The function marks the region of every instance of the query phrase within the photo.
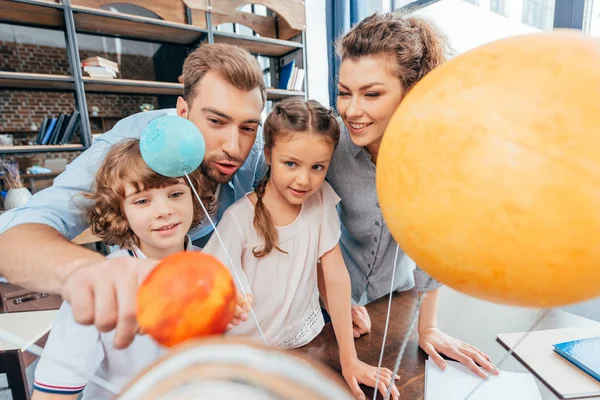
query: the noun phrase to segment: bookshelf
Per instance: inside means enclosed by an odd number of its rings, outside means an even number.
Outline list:
[[[59,152],[80,151],[84,150],[84,146],[80,144],[67,144],[65,145],[24,145],[4,146],[0,146],[0,154],[4,153],[5,154],[26,153],[34,151],[35,152]]]
[[[158,18],[123,12],[117,12],[101,8],[109,3],[105,0],[0,0],[0,23],[44,28],[64,32],[70,74],[54,74],[23,72],[0,71],[0,90],[68,91],[74,93],[76,101],[75,109],[81,113],[81,144],[10,146],[0,146],[0,154],[81,151],[90,147],[92,131],[88,109],[91,105],[86,99],[86,94],[101,94],[163,96],[177,96],[183,93],[182,83],[158,80],[93,78],[82,74],[80,66],[82,57],[78,35],[83,34],[148,42],[183,45],[190,51],[202,42],[234,44],[248,49],[253,55],[269,57],[271,81],[277,86],[277,72],[285,58],[299,57],[304,68],[306,57],[304,26],[304,2],[300,0],[261,0],[253,2],[267,7],[272,11],[266,16],[247,13],[240,11],[241,0],[221,0],[217,2],[206,0],[160,0],[149,2],[142,0],[124,0],[117,3],[143,7],[155,14]],[[273,88],[267,88],[267,99],[273,101],[294,96],[307,98],[306,92]],[[216,26],[223,23],[241,23],[253,29],[253,34],[240,34],[218,30]],[[308,85],[305,77],[304,88]]]

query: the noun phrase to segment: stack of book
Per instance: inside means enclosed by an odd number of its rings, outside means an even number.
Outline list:
[[[39,129],[35,144],[40,145],[46,145],[69,144],[73,136],[78,130],[80,126],[80,113],[77,111],[73,111],[70,115],[61,113],[56,118],[50,117],[52,118],[45,117]]]
[[[119,71],[119,66],[117,63],[98,56],[93,57],[89,57],[81,61],[82,68],[84,73],[93,78],[107,78],[112,79],[116,78]]]
[[[295,60],[292,61],[282,66],[281,68],[278,88],[281,89],[296,91],[301,91],[303,87],[305,73],[304,69],[296,67],[295,64]]]

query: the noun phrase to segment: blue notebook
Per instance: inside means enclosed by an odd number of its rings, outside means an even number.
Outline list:
[[[554,351],[595,379],[600,382],[600,337],[590,338],[565,342],[554,345]]]

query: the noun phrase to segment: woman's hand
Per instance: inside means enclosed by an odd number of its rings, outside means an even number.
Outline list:
[[[354,358],[346,362],[342,362],[342,373],[354,396],[358,399],[364,400],[365,396],[358,384],[363,384],[374,388],[377,381],[377,368],[369,365],[355,358]],[[381,367],[377,390],[378,388],[384,397],[391,382],[392,372],[386,368],[382,368]],[[392,399],[396,400],[399,399],[399,392],[395,384],[393,384],[391,393]],[[399,376],[396,375],[395,380],[399,380]]]
[[[487,374],[482,370],[485,370],[496,375],[500,373],[497,367],[490,362],[490,357],[474,347],[458,340],[442,332],[436,327],[424,328],[419,334],[419,345],[443,371],[447,365],[440,353],[465,365],[471,369],[474,373],[483,378],[487,378]]]

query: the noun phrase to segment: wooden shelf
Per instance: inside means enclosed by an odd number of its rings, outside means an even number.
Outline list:
[[[306,93],[299,91],[284,90],[282,89],[268,88],[267,91],[267,98],[270,100],[282,99],[284,98],[297,96],[300,97],[304,97]]]
[[[86,92],[132,93],[137,94],[166,95],[181,95],[183,92],[183,84],[177,83],[120,79],[106,79],[83,77],[83,80]],[[269,100],[280,99],[292,96],[305,96],[304,92],[267,88],[267,97]]]
[[[8,131],[0,132],[0,135],[5,135],[20,136],[35,135],[39,132],[38,131],[28,130],[25,130],[21,131]]]
[[[22,24],[48,28],[63,29],[65,25],[62,5],[52,1],[47,0],[2,0],[0,3],[0,22],[5,22]]]
[[[0,154],[17,153],[29,153],[52,152],[82,151],[84,150],[83,145],[79,144],[68,144],[64,145],[31,145],[9,146],[0,146]]]
[[[0,71],[0,87],[6,87],[22,89],[37,89],[60,90],[74,90],[74,80],[72,76],[29,73],[12,72]]]
[[[84,85],[86,92],[99,92],[122,93],[153,94],[151,95],[181,95],[183,92],[183,84],[177,83],[150,81],[119,79],[107,79],[83,77]]]
[[[44,173],[36,174],[20,173],[19,175],[21,179],[45,179],[58,177],[57,176],[61,173],[57,172],[53,172],[51,173]],[[0,175],[0,180],[4,180],[4,175]]]
[[[245,48],[252,53],[270,56],[282,56],[293,51],[304,48],[303,47],[302,43],[283,40],[242,35],[224,32],[214,31],[214,39],[215,43],[227,43],[237,45]]]
[[[206,36],[207,30],[190,25],[150,18],[138,16],[130,14],[119,13],[88,7],[73,5],[72,8],[74,15],[75,26],[77,31],[81,32],[160,42],[185,44],[189,44],[202,39]]]

